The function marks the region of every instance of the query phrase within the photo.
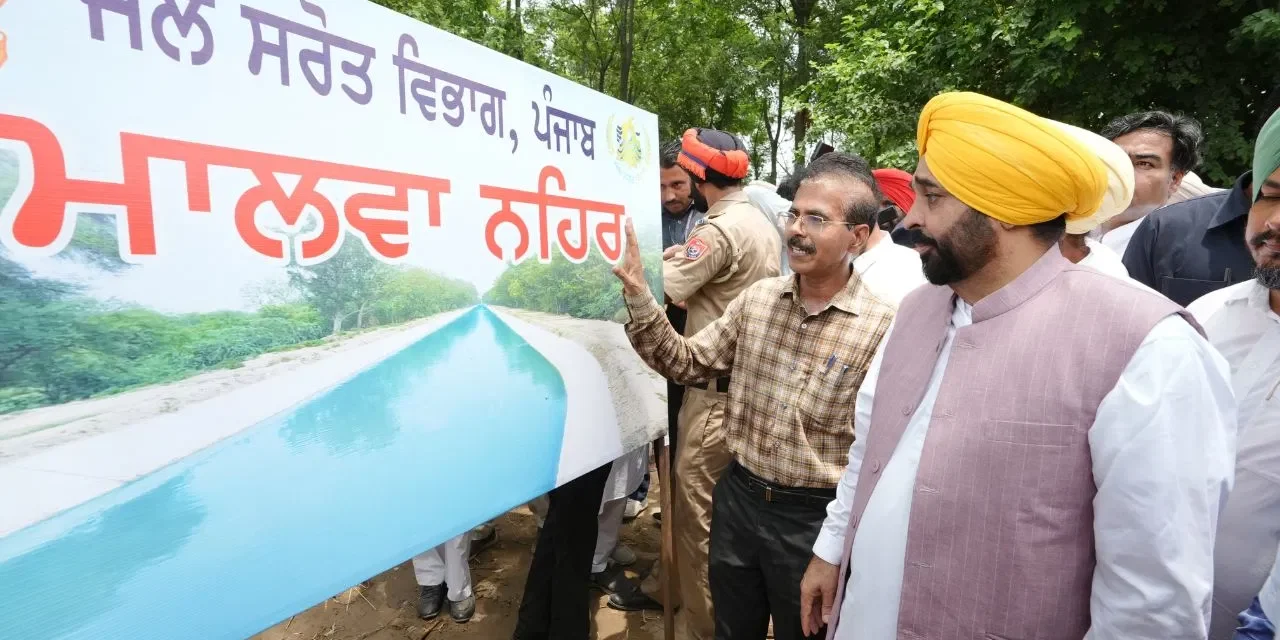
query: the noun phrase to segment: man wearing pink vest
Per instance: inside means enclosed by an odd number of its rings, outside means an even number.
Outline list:
[[[1108,181],[1100,159],[1059,127],[1028,112],[979,94],[951,93],[935,97],[921,115],[918,131],[920,158],[913,185],[918,197],[905,222],[921,234],[918,246],[929,283],[907,296],[857,395],[855,442],[801,588],[805,631],[841,640],[959,640],[1204,639],[1208,629],[1216,518],[1230,488],[1234,461],[1235,409],[1228,368],[1184,310],[1146,288],[1069,262],[1057,247],[1068,220],[1091,216],[1100,204]]]

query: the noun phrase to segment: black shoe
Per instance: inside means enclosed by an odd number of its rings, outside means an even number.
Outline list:
[[[663,519],[663,513],[660,511],[653,513],[653,517],[660,527]]]
[[[607,604],[609,608],[620,611],[629,612],[650,610],[655,611],[663,611],[663,605],[654,599],[642,592],[637,584],[633,588],[625,589],[611,595]]]
[[[420,599],[418,605],[418,614],[421,619],[430,620],[438,617],[443,606],[446,596],[446,587],[442,584],[433,586],[420,586]]]
[[[619,567],[611,563],[604,571],[591,574],[590,579],[590,584],[591,588],[598,590],[608,595],[614,595],[627,581],[624,571]]]
[[[470,621],[474,614],[476,609],[476,600],[473,594],[457,602],[449,601],[450,616],[455,623],[461,624]]]

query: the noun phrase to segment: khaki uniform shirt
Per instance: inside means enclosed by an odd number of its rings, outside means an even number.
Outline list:
[[[726,307],[748,287],[759,280],[780,275],[780,233],[757,208],[753,207],[744,192],[735,192],[725,197],[710,209],[703,223],[696,227],[685,243],[685,250],[664,262],[664,291],[671,300],[686,302],[688,314],[685,335],[691,336],[723,315]]]

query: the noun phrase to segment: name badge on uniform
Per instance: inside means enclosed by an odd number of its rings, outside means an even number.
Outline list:
[[[709,251],[709,246],[700,238],[694,238],[687,243],[685,250],[685,259],[692,261],[698,259]]]

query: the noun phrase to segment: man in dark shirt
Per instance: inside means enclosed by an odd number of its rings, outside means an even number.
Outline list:
[[[697,206],[697,199],[691,176],[677,161],[681,147],[679,140],[663,149],[660,160],[661,168],[662,222],[664,251],[672,246],[684,244],[690,233],[705,216],[705,211]],[[669,440],[674,460],[677,429],[677,420],[682,404],[684,387],[668,379],[668,408]],[[686,311],[673,304],[666,304],[666,314],[673,327],[683,335],[686,321]]]
[[[691,178],[687,171],[677,164],[677,159],[681,145],[677,142],[663,149],[661,160],[661,181],[663,246],[664,250],[674,245],[683,244],[691,231],[704,216],[705,207],[699,208],[696,202],[696,195]]]
[[[1252,278],[1254,265],[1250,252],[1242,239],[1250,205],[1251,173],[1244,173],[1229,190],[1170,205],[1143,219],[1134,234],[1123,257],[1123,262],[1131,277],[1184,306],[1208,293]]]

